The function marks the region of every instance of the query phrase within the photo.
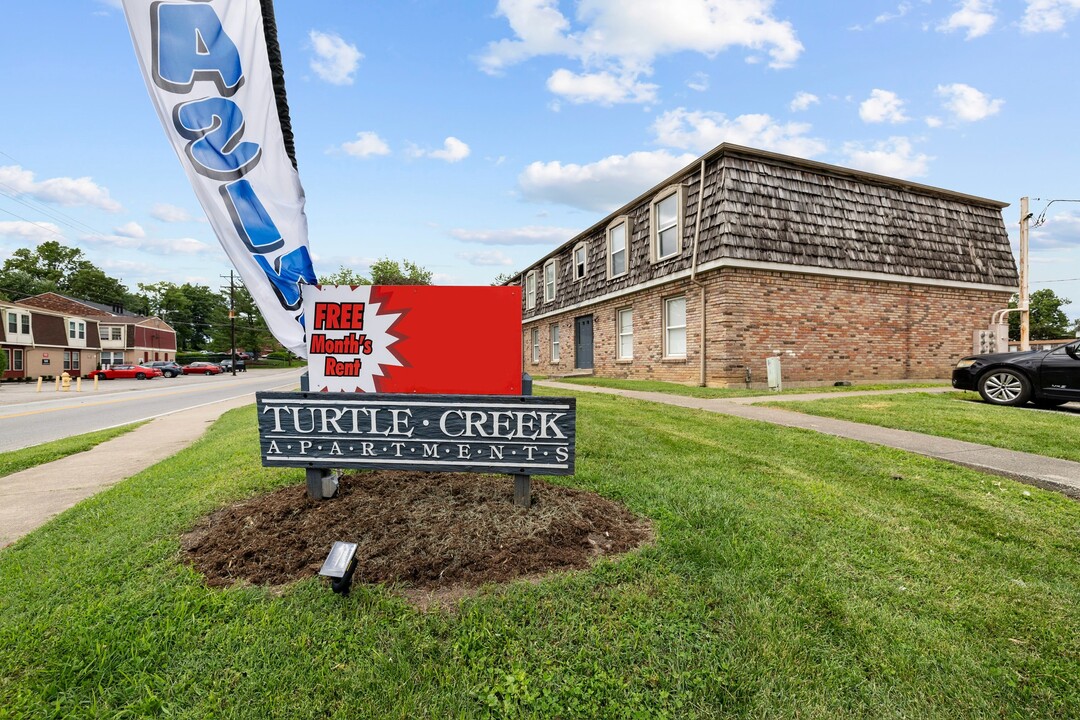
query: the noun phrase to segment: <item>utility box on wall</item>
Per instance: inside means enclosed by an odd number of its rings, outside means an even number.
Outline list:
[[[987,329],[974,330],[973,335],[973,354],[979,354],[1003,353],[1008,351],[1008,324],[993,324]]]
[[[780,392],[782,389],[781,358],[776,356],[766,358],[767,381],[769,389]]]

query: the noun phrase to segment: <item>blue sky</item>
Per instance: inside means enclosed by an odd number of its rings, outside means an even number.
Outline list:
[[[723,140],[903,178],[1011,203],[1003,216],[1014,239],[1018,233],[1018,198],[1027,194],[1037,217],[1052,199],[1080,200],[1076,31],[1080,33],[1080,0],[579,0],[500,0],[361,2],[354,0],[277,0],[276,8],[301,179],[307,195],[310,243],[317,274],[346,265],[362,272],[376,258],[411,259],[433,271],[439,284],[488,284],[496,274],[522,268]],[[7,37],[0,47],[0,256],[51,238],[82,249],[92,261],[130,286],[161,280],[219,285],[229,266],[153,113],[117,0],[0,0]],[[1032,236],[1032,290],[1047,287],[1074,301],[1067,313],[1080,314],[1080,203],[1054,203]]]

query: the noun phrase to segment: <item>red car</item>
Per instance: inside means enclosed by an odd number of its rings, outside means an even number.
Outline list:
[[[101,370],[96,370],[89,373],[88,377],[92,378],[97,377],[108,380],[122,378],[148,379],[162,376],[162,372],[157,368],[138,365],[110,365]]]
[[[215,375],[222,372],[221,367],[213,363],[207,362],[194,362],[182,367],[182,373],[186,375],[191,374]]]

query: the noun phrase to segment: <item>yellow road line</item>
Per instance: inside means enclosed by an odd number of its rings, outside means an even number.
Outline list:
[[[109,400],[104,400],[71,406],[38,409],[23,412],[0,415],[0,420],[10,419],[54,412],[74,410],[75,409],[95,407],[132,401],[159,398],[182,394],[188,394],[200,391],[206,388],[186,388],[182,389],[158,393],[149,396],[139,392],[133,396],[127,396]]]

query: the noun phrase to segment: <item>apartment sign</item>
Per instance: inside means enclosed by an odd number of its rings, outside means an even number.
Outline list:
[[[569,475],[574,473],[576,403],[574,398],[483,395],[413,395],[343,392],[260,392],[256,394],[262,464],[268,466],[350,469],[386,469],[493,473],[527,475]]]

